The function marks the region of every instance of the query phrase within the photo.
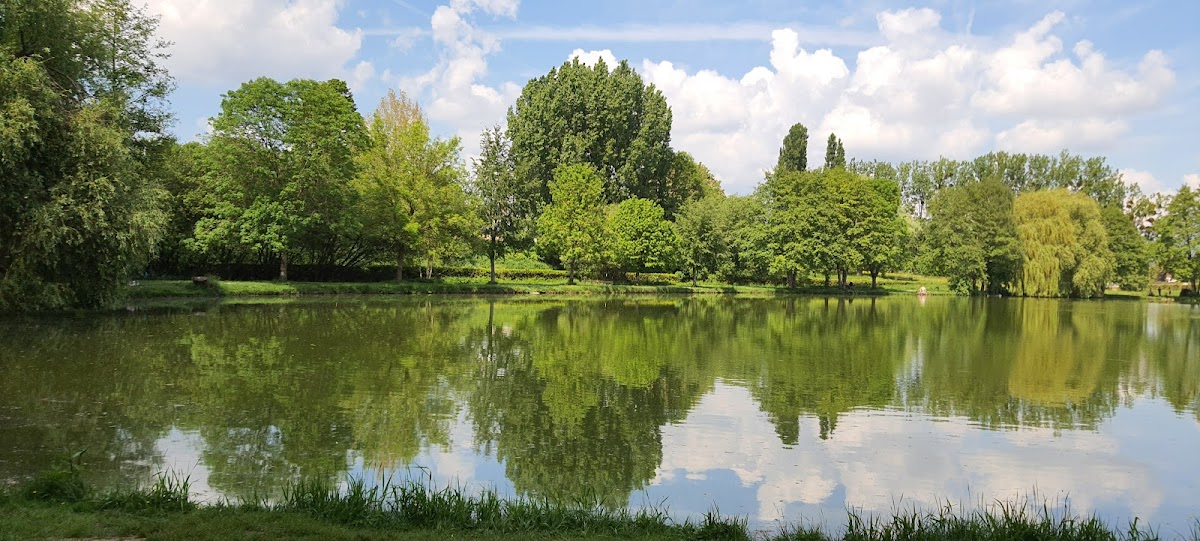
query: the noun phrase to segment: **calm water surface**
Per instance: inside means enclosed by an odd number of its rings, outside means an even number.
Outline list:
[[[211,305],[56,318],[0,319],[0,481],[14,482],[50,465],[61,454],[84,448],[87,471],[99,484],[131,483],[167,470],[190,475],[199,499],[265,494],[300,476],[431,476],[435,483],[494,488],[506,494],[665,505],[680,519],[711,510],[748,516],[756,528],[804,519],[840,528],[847,507],[883,513],[902,508],[1015,500],[1033,493],[1122,523],[1135,514],[1167,534],[1190,530],[1200,506],[1200,308],[1127,302],[1085,302],[906,297],[882,299],[664,299],[614,300],[347,299],[242,305]]]

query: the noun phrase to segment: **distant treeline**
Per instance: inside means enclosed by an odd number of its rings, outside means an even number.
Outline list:
[[[0,174],[7,184],[0,194],[0,309],[104,305],[116,299],[125,280],[138,276],[203,274],[270,265],[279,279],[355,276],[381,280],[379,265],[391,265],[387,278],[434,277],[438,269],[515,256],[564,270],[570,282],[580,275],[613,280],[639,279],[646,272],[678,272],[683,278],[796,285],[812,279],[848,287],[861,272],[872,277],[899,270],[945,275],[959,291],[1053,296],[1097,296],[1111,283],[1142,289],[1151,276],[1169,273],[1194,285],[1200,275],[1200,221],[1196,193],[1185,187],[1176,194],[1145,196],[1100,158],[993,153],[968,161],[885,163],[848,160],[841,140],[829,133],[822,167],[807,164],[808,130],[797,123],[783,141],[778,161],[751,196],[726,195],[707,167],[670,145],[671,110],[661,92],[644,82],[628,63],[584,65],[575,59],[528,83],[501,125],[482,133],[480,157],[464,164],[459,139],[434,137],[419,105],[401,92],[390,92],[365,119],[343,81],[255,79],[227,92],[204,140],[180,145],[166,135],[171,78],[162,66],[164,44],[154,38],[156,21],[124,0],[15,0],[5,5],[0,24]]]

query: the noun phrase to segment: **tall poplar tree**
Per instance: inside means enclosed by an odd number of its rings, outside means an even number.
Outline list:
[[[827,145],[825,159],[825,168],[829,169],[846,167],[845,149],[842,142],[835,134],[831,133],[827,141]]]
[[[776,175],[789,171],[806,171],[808,159],[807,154],[808,139],[809,137],[807,128],[802,123],[796,123],[791,127],[783,140],[775,170]]]
[[[602,59],[591,66],[574,59],[525,84],[519,99],[508,111],[507,130],[517,174],[541,185],[543,203],[550,197],[549,184],[559,164],[584,163],[591,164],[601,177],[605,202],[615,203],[630,197],[643,197],[672,208],[664,199],[673,156],[670,146],[671,112],[663,94],[652,85],[647,85],[626,61],[610,68]]]

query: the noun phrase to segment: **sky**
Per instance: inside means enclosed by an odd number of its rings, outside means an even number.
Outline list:
[[[843,140],[848,157],[866,160],[967,159],[995,150],[1055,154],[1064,149],[1086,156],[1101,156],[1147,193],[1174,190],[1186,183],[1200,187],[1200,34],[1193,32],[1200,10],[1196,0],[974,0],[936,0],[915,4],[882,1],[700,0],[607,0],[596,2],[535,0],[147,0],[147,10],[160,18],[159,35],[172,43],[167,65],[179,85],[171,100],[176,116],[174,131],[182,140],[202,139],[224,93],[256,77],[342,79],[349,83],[360,111],[368,116],[389,89],[401,90],[421,103],[437,136],[460,136],[467,161],[477,153],[481,130],[502,122],[525,82],[576,56],[585,62],[625,60],[665,95],[673,113],[672,147],[689,152],[715,173],[728,193],[750,193],[775,162],[782,138],[796,121],[810,128],[810,163],[823,163],[824,141],[832,131]]]

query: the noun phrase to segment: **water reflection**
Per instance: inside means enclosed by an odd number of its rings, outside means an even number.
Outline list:
[[[838,522],[846,505],[886,512],[900,496],[916,502],[978,501],[1024,494],[1035,487],[1052,496],[1068,492],[1076,504],[1117,516],[1178,520],[1200,504],[1200,470],[1186,457],[1200,446],[1197,407],[1200,396],[1200,311],[1185,306],[1121,303],[978,299],[735,299],[719,298],[558,301],[487,300],[353,300],[237,305],[60,319],[5,319],[0,337],[0,479],[18,479],[49,466],[57,453],[87,448],[87,468],[102,484],[144,479],[163,469],[190,469],[202,488],[229,497],[269,494],[285,481],[305,476],[379,475],[418,464],[445,482],[473,480],[514,493],[562,499],[598,498],[613,505],[667,499],[677,512],[704,512],[714,504],[764,521],[814,512]]]

